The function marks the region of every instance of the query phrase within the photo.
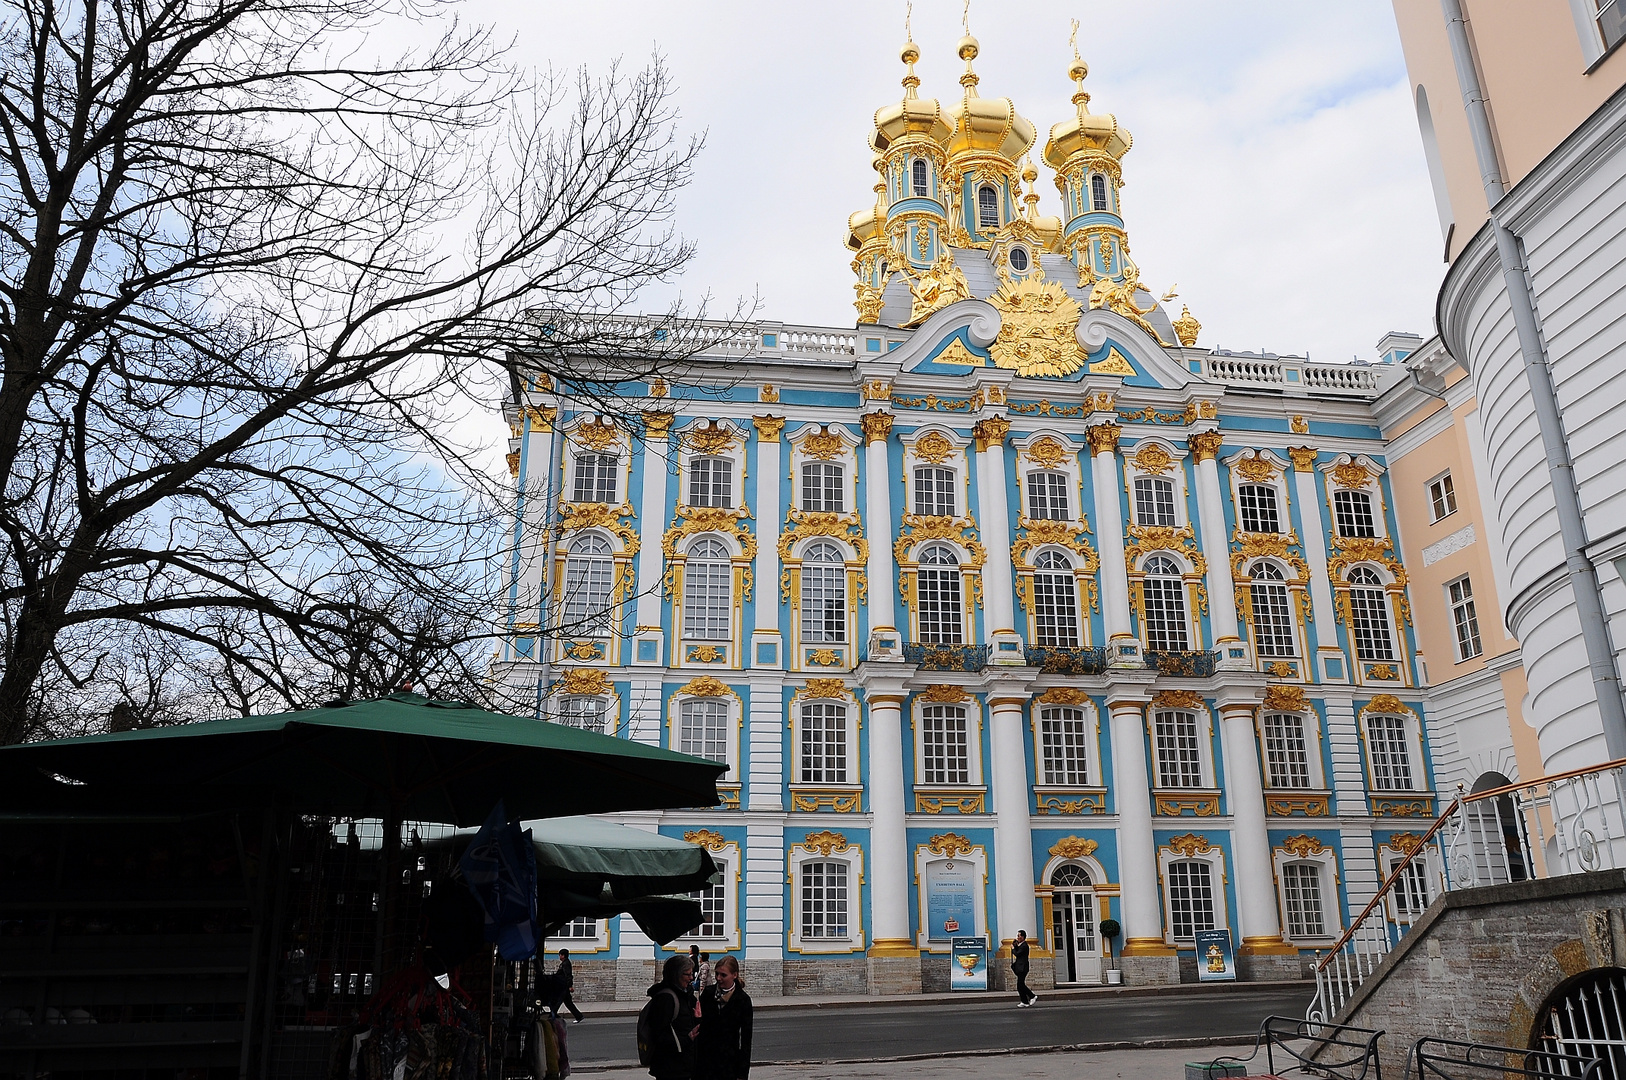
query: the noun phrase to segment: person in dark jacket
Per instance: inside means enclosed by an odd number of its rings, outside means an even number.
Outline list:
[[[1026,984],[1026,977],[1029,971],[1029,944],[1024,930],[1019,930],[1012,948],[1012,956],[1011,969],[1016,978],[1019,998],[1018,1007],[1031,1007],[1038,997]]]
[[[559,962],[555,974],[563,984],[563,994],[559,1002],[572,1013],[573,1023],[580,1023],[583,1017],[573,1000],[573,968],[568,949],[560,949],[559,954]],[[558,1005],[554,1005],[553,1016],[557,1018]]]
[[[697,1059],[694,1080],[748,1080],[751,1056],[753,1023],[753,1004],[740,978],[738,961],[732,956],[723,956],[715,964],[715,983],[703,992],[700,999],[701,1023],[696,1045]]]
[[[663,967],[662,980],[647,990],[648,996],[655,999],[654,1028],[658,1034],[651,1047],[650,1074],[657,1080],[691,1080],[696,1075],[694,1038],[698,1028],[698,1004],[692,991],[693,965],[688,955],[677,955],[668,958]]]

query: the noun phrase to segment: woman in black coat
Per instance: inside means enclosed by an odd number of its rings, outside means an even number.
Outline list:
[[[700,998],[701,1022],[696,1044],[696,1061],[695,1080],[749,1080],[754,1006],[740,979],[738,961],[732,956],[725,956],[717,961],[715,968],[716,982],[704,991]]]

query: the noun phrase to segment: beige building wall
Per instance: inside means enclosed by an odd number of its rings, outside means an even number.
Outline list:
[[[1461,0],[1488,105],[1504,179],[1509,188],[1529,173],[1626,81],[1626,48],[1604,53],[1603,40],[1590,17],[1596,0]],[[1488,217],[1484,189],[1474,154],[1440,0],[1392,0],[1416,106],[1420,88],[1427,102],[1428,121],[1419,108],[1419,123],[1442,217],[1442,232],[1451,232],[1445,260],[1453,260]]]

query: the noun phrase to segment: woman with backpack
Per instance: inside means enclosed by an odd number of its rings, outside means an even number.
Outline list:
[[[648,989],[649,1000],[639,1014],[637,1026],[639,1060],[656,1080],[691,1080],[696,1075],[694,1037],[698,1027],[698,1006],[691,988],[694,969],[689,956],[677,955],[667,959],[662,970],[662,980]]]
[[[722,956],[715,965],[715,983],[703,992],[700,999],[701,1024],[696,1043],[696,1063],[695,1080],[747,1080],[750,1066],[753,1020],[753,1004],[740,979],[738,961],[732,956]]]

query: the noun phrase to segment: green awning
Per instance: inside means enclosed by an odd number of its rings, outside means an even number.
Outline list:
[[[628,899],[660,894],[684,893],[705,887],[718,871],[707,850],[694,843],[590,817],[567,817],[523,823],[531,829],[537,855],[538,882],[578,888],[590,895],[601,885],[610,889],[615,898]]]

